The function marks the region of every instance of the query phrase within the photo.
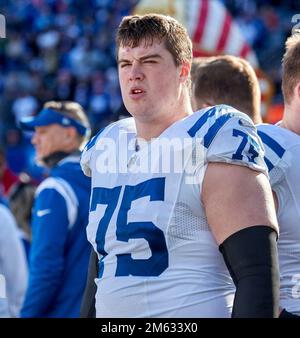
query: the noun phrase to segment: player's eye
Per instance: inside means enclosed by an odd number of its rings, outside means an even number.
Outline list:
[[[120,68],[124,68],[129,66],[132,64],[128,63],[122,63],[118,66],[120,66]]]

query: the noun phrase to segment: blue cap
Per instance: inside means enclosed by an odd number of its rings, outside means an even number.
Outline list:
[[[82,124],[78,121],[74,119],[64,115],[54,110],[49,108],[45,108],[36,116],[28,117],[24,118],[20,121],[20,125],[23,130],[34,131],[34,128],[37,127],[47,126],[53,124],[58,124],[64,127],[69,127],[71,126],[75,128],[80,135],[85,136],[91,130]]]

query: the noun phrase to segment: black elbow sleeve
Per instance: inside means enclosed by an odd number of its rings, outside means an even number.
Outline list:
[[[266,318],[278,317],[279,305],[279,274],[277,244],[277,234],[275,230],[268,226],[252,226],[241,230],[228,237],[219,247],[232,278],[236,287],[236,291],[233,308],[232,317],[255,318],[261,317]]]

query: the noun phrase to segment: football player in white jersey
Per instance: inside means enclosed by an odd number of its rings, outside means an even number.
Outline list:
[[[280,270],[280,302],[281,310],[280,317],[292,317],[300,314],[300,214],[299,210],[300,196],[300,187],[298,183],[300,179],[300,124],[296,122],[297,107],[299,107],[300,101],[296,88],[300,86],[300,73],[298,69],[300,53],[300,35],[289,39],[287,45],[287,52],[283,60],[283,82],[282,86],[285,100],[285,112],[283,120],[280,124],[283,128],[273,125],[261,123],[260,108],[260,93],[259,84],[253,69],[248,62],[234,56],[219,56],[206,59],[196,58],[193,62],[193,95],[192,100],[194,109],[213,104],[223,103],[233,105],[249,115],[257,125],[258,132],[264,144],[265,150],[265,161],[268,167],[271,185],[273,190],[276,204],[280,231],[278,246]],[[228,92],[228,83],[232,83]]]
[[[92,139],[82,154],[81,164],[84,172],[92,178],[92,191],[87,234],[99,261],[98,276],[93,276],[97,285],[96,300],[96,317],[229,317],[231,313],[235,317],[273,317],[278,315],[279,279],[276,242],[277,234],[277,222],[271,189],[266,174],[261,143],[253,123],[247,116],[228,106],[217,106],[193,113],[190,101],[190,84],[189,77],[192,58],[192,45],[185,28],[174,19],[163,15],[151,14],[142,16],[131,16],[123,18],[117,33],[117,56],[121,89],[125,106],[134,118],[125,119],[108,126]]]
[[[284,101],[284,113],[282,121],[277,124],[281,127],[280,132],[275,132],[274,129],[265,125],[260,127],[258,131],[268,133],[266,140],[261,133],[262,139],[266,145],[266,153],[267,163],[269,167],[271,182],[276,195],[278,206],[278,218],[280,225],[280,239],[278,243],[281,280],[281,285],[280,304],[282,308],[281,317],[285,317],[300,316],[300,189],[299,185],[300,177],[300,123],[299,119],[300,109],[300,30],[296,30],[294,34],[286,40],[286,50],[282,62],[282,89]]]

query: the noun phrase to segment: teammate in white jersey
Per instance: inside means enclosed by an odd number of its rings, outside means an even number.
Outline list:
[[[300,211],[299,207],[300,203],[300,164],[299,160],[300,156],[300,136],[289,130],[274,125],[262,124],[258,126],[258,132],[264,144],[265,150],[265,160],[268,166],[271,185],[277,202],[277,213],[280,232],[278,247],[280,271],[280,305],[282,310],[281,317],[291,316],[291,314],[300,316]]]
[[[266,145],[266,156],[269,161],[270,178],[278,201],[278,220],[280,224],[279,256],[280,262],[281,285],[280,304],[283,309],[281,313],[281,317],[290,317],[294,315],[300,316],[300,208],[300,191],[299,187],[300,175],[300,164],[299,160],[300,148],[300,123],[299,119],[300,109],[300,30],[299,30],[286,40],[286,50],[282,64],[282,89],[284,101],[284,113],[282,121],[277,124],[284,129],[275,134],[273,128],[265,126],[259,128],[262,132],[266,132],[270,138],[262,139]],[[277,156],[282,157],[273,163]]]
[[[298,183],[300,179],[300,136],[286,128],[268,124],[261,124],[261,120],[259,103],[260,93],[259,84],[253,69],[246,61],[234,56],[227,55],[206,59],[198,58],[193,61],[193,108],[197,109],[211,104],[224,103],[234,105],[249,115],[255,123],[260,123],[257,127],[265,148],[265,161],[268,167],[271,184],[276,202],[280,233],[278,244],[280,271],[280,293],[281,317],[289,317],[300,314],[300,231],[299,223],[300,219],[299,205],[300,201],[300,188]],[[300,104],[295,102],[296,96],[291,93],[295,83],[291,83],[295,74],[297,59],[300,55],[300,37],[294,37],[290,40],[292,44],[298,43],[298,55],[295,51],[286,54],[284,61],[284,77],[283,86],[286,102],[292,100],[295,106]],[[295,110],[286,103],[285,108],[285,116],[281,125],[289,124],[291,115]],[[298,84],[300,80],[300,73],[298,73]],[[231,83],[230,90],[228,90],[228,83]],[[292,127],[298,126],[291,122]]]
[[[251,120],[245,115],[228,106],[216,106],[192,114],[189,92],[189,76],[192,57],[192,45],[185,29],[174,18],[154,14],[150,15],[125,17],[120,24],[117,36],[117,50],[120,82],[123,99],[126,107],[133,117],[110,125],[92,139],[83,152],[81,162],[84,172],[93,178],[89,222],[87,234],[99,260],[96,299],[96,317],[229,317],[233,308],[233,317],[272,317],[278,314],[279,281],[276,244],[277,224],[271,189],[267,178],[261,144]]]

